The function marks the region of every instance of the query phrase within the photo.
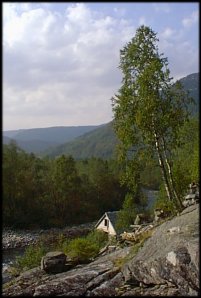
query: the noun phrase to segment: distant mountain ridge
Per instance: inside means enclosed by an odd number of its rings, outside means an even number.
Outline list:
[[[69,141],[81,135],[97,128],[101,126],[101,125],[91,125],[87,126],[61,126],[42,128],[22,129],[18,130],[4,131],[4,136],[20,140],[28,141],[29,140],[40,140],[49,142],[60,143],[64,143],[65,141]]]
[[[199,110],[199,104],[200,106],[199,99],[199,73],[193,73],[179,80],[183,86],[185,90],[189,92],[189,94],[195,101],[195,105],[193,104],[190,105],[190,110],[192,114],[193,115],[197,114]]]
[[[115,153],[115,147],[118,142],[112,126],[112,122],[96,126],[82,126],[60,127],[38,128],[8,131],[3,132],[4,136],[16,140],[19,146],[26,151],[35,153],[41,156],[47,155],[51,157],[55,157],[64,154],[71,154],[74,158],[79,159],[89,158],[93,156],[107,159],[113,157]],[[192,115],[198,115],[199,107],[199,73],[193,73],[179,80],[182,84],[185,90],[189,90],[189,95],[194,98],[196,105],[191,105],[190,108]],[[8,139],[3,138],[3,143],[8,143]]]
[[[110,123],[104,125],[100,128],[98,128],[81,136],[76,138],[74,141],[66,143],[45,151],[41,154],[44,156],[47,155],[51,157],[55,157],[64,154],[72,155],[76,159],[83,159],[91,157],[99,157],[105,159],[109,158],[114,156],[115,147],[118,142],[112,126],[112,122],[108,122]]]
[[[41,128],[25,129],[6,131],[3,132],[3,143],[8,143],[12,140],[16,141],[19,146],[24,150],[28,152],[39,153],[47,149],[48,148],[56,146],[66,142],[72,141],[74,139],[103,125],[90,125],[88,126],[63,126],[53,127]]]

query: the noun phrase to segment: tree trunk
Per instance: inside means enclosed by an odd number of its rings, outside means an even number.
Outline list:
[[[158,140],[157,134],[154,128],[154,135],[155,141],[155,145],[158,157],[159,164],[161,169],[162,175],[162,176],[164,183],[166,191],[168,198],[171,201],[172,200],[170,188],[168,179],[164,163],[163,158],[160,151],[160,148]]]
[[[170,164],[167,157],[166,151],[166,147],[164,138],[162,138],[162,143],[163,149],[165,160],[167,167],[169,175],[169,179],[172,189],[174,195],[176,199],[179,204],[179,208],[182,208],[183,207],[182,202],[176,191],[172,175],[172,172]]]

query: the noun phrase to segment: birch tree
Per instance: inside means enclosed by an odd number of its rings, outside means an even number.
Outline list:
[[[158,44],[158,39],[155,32],[150,28],[143,25],[136,30],[136,35],[126,45],[120,52],[120,63],[119,67],[123,74],[122,85],[117,94],[112,99],[112,104],[114,115],[114,128],[120,141],[119,150],[122,160],[131,160],[137,158],[141,151],[146,150],[157,156],[158,161],[166,191],[168,200],[173,201],[178,208],[181,208],[181,198],[177,193],[174,186],[174,178],[172,172],[171,155],[171,151],[180,145],[179,134],[180,127],[187,121],[189,116],[188,107],[191,100],[185,92],[179,82],[173,84],[168,67],[168,59],[159,53]]]

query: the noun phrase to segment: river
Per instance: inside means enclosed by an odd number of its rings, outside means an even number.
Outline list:
[[[2,283],[4,283],[12,279],[12,278],[7,271],[8,267],[13,265],[15,262],[17,256],[22,256],[24,254],[25,248],[12,248],[14,249],[10,249],[2,250]]]

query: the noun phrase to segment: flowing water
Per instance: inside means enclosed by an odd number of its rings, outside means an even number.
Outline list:
[[[2,283],[4,283],[12,279],[12,278],[7,271],[8,267],[13,265],[15,263],[17,255],[18,256],[22,256],[24,254],[25,248],[15,248],[11,249],[7,249],[2,251]]]

